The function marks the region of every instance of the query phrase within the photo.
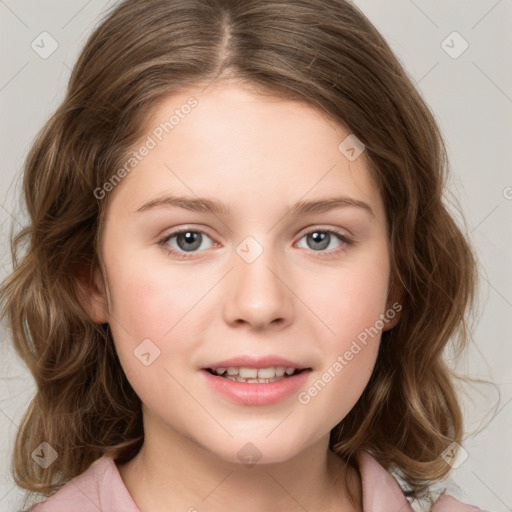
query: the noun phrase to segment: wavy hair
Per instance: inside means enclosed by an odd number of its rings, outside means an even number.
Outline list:
[[[125,376],[117,356],[108,324],[93,324],[79,300],[78,268],[94,269],[101,262],[98,250],[104,212],[110,198],[98,199],[93,192],[107,182],[126,159],[153,109],[170,94],[217,80],[235,80],[260,93],[310,104],[350,130],[365,144],[370,170],[384,200],[391,248],[392,286],[403,307],[398,325],[383,333],[377,362],[368,385],[352,410],[330,433],[330,448],[355,467],[355,454],[362,449],[369,450],[386,469],[399,471],[413,497],[424,495],[430,483],[443,478],[451,468],[439,455],[452,441],[462,443],[463,421],[452,373],[442,356],[449,341],[461,352],[468,343],[468,313],[473,307],[476,270],[474,251],[443,200],[449,160],[436,120],[384,38],[356,6],[343,0],[125,0],[108,13],[89,38],[73,70],[65,99],[38,135],[26,159],[23,178],[24,200],[29,216],[28,225],[11,238],[13,269],[1,285],[2,313],[10,327],[15,348],[34,377],[37,389],[17,433],[12,462],[14,481],[23,489],[49,496],[105,453],[122,464],[135,456],[143,442],[141,402]],[[44,440],[60,454],[51,466],[43,470],[29,455]]]

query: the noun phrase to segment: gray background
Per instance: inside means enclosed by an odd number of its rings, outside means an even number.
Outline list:
[[[383,34],[405,67],[436,116],[447,144],[452,168],[450,193],[460,204],[467,221],[468,233],[476,247],[480,263],[480,316],[473,331],[473,339],[466,357],[453,363],[460,372],[492,381],[496,386],[465,387],[463,396],[468,434],[463,446],[468,458],[453,471],[448,483],[450,494],[489,511],[512,511],[512,384],[511,380],[512,356],[512,267],[511,263],[512,227],[512,59],[512,4],[511,0],[449,0],[445,1],[399,0],[384,2],[376,0],[356,0],[357,4]],[[0,45],[2,56],[0,71],[0,107],[1,111],[0,224],[2,228],[0,250],[0,280],[10,270],[10,263],[7,239],[11,223],[17,230],[25,219],[19,205],[19,176],[24,156],[37,132],[62,99],[71,69],[83,44],[103,11],[114,3],[97,0],[24,0],[0,0]],[[34,391],[33,379],[14,354],[2,325],[0,351],[0,511],[13,511],[20,507],[22,492],[14,485],[9,473],[9,462],[16,429]],[[30,47],[45,30],[58,42],[58,49],[44,59]],[[50,39],[45,39],[46,52],[50,47]],[[469,46],[461,55],[465,40]]]

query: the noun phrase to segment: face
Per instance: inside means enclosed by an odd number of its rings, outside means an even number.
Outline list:
[[[369,174],[365,152],[353,144],[348,131],[306,104],[255,95],[236,85],[219,84],[200,92],[200,88],[167,98],[153,113],[127,173],[105,199],[108,203],[101,240],[103,268],[100,287],[89,310],[96,321],[109,321],[122,367],[143,404],[146,434],[152,429],[188,439],[226,461],[240,462],[245,450],[255,450],[262,463],[285,461],[325,437],[348,413],[363,392],[375,364],[382,330],[395,324],[384,314],[392,308],[388,293],[390,272],[388,242],[383,201]],[[299,369],[290,377],[284,368]]]

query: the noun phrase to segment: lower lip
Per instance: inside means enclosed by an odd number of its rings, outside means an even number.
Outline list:
[[[209,386],[226,396],[233,401],[242,405],[268,405],[276,403],[288,397],[299,389],[305,382],[311,370],[305,370],[297,374],[272,383],[244,383],[221,377],[215,376],[206,370],[201,370]]]

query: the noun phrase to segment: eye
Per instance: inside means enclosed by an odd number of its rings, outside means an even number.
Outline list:
[[[334,246],[334,250],[324,251],[329,248],[333,250],[332,243],[338,241],[338,248],[351,244],[351,240],[347,236],[336,230],[328,230],[316,229],[308,232],[303,235],[300,240],[305,239],[308,245],[305,249],[309,248],[316,252],[329,252],[327,253],[337,252]]]
[[[192,256],[186,253],[193,253],[202,246],[204,241],[206,238],[211,239],[204,231],[189,229],[180,229],[182,230],[175,231],[162,238],[158,243],[163,246],[170,253],[177,255],[178,257],[185,258],[191,257]],[[169,243],[174,239],[174,243]]]
[[[197,252],[201,249],[209,248],[204,246],[203,242],[211,237],[203,231],[191,229],[180,229],[164,236],[158,242],[169,254],[173,254],[180,258],[185,259],[193,257],[193,253]],[[315,229],[304,234],[299,240],[305,239],[309,247],[305,247],[317,252],[325,253],[330,256],[335,254],[345,246],[351,245],[352,241],[347,236],[340,232],[332,229],[327,230]],[[338,241],[338,250],[332,248],[332,243]],[[328,251],[324,250],[330,248]]]

